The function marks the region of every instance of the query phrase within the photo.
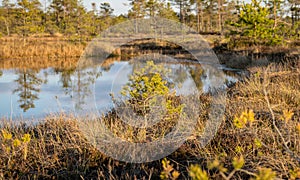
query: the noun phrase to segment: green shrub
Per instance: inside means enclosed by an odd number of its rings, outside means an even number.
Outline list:
[[[181,114],[184,105],[176,105],[175,91],[171,92],[170,88],[173,86],[165,79],[170,70],[166,69],[161,65],[155,65],[152,61],[148,61],[145,67],[138,70],[134,72],[132,76],[130,76],[129,83],[122,88],[121,94],[127,98],[126,103],[133,108],[135,112],[139,115],[145,115],[150,112],[151,107],[159,105],[167,110],[166,118],[171,118],[175,115]]]

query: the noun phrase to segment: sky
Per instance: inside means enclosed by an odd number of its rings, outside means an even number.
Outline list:
[[[97,9],[99,9],[100,4],[106,2],[110,3],[111,6],[114,10],[114,14],[117,15],[124,14],[128,12],[129,8],[130,7],[123,5],[125,4],[123,3],[128,4],[128,0],[103,0],[105,1],[101,0],[100,1],[98,0],[83,0],[83,3],[86,8],[90,10],[92,6],[91,5],[94,1],[97,5]]]

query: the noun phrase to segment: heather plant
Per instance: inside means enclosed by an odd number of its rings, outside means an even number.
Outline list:
[[[30,134],[25,134],[21,137],[16,137],[10,132],[4,129],[1,132],[2,137],[1,135],[3,149],[2,153],[6,154],[5,155],[5,160],[8,169],[14,169],[15,163],[20,158],[24,161],[28,160],[27,159],[28,151],[28,144],[30,143],[31,139],[31,138]]]
[[[160,178],[164,180],[167,179],[175,180],[179,178],[180,174],[177,170],[174,169],[172,163],[171,165],[170,161],[165,158],[162,160],[162,164],[163,170],[160,175]]]

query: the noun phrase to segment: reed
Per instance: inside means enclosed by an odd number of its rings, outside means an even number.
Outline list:
[[[47,59],[56,58],[69,58],[80,57],[86,47],[87,41],[73,41],[69,39],[59,38],[58,37],[54,38],[45,38],[47,37],[41,38],[36,38],[32,37],[24,38],[11,37],[7,38],[0,38],[0,59],[20,59],[26,57],[30,57],[49,58]]]

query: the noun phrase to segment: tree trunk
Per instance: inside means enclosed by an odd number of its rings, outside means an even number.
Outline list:
[[[273,7],[274,5],[273,10],[274,20],[274,24],[273,28],[274,30],[277,26],[277,5],[275,0],[274,0],[274,4]]]
[[[202,4],[199,0],[197,3],[197,29],[199,34],[202,30],[203,32],[203,23],[204,25],[203,20],[203,15]]]
[[[10,36],[10,33],[9,24],[6,18],[4,18],[5,26],[6,26],[7,36]]]
[[[221,0],[218,0],[218,26],[219,32],[222,32],[222,28],[221,25],[222,27],[221,22]]]
[[[182,1],[178,2],[181,4],[179,4],[180,14],[180,22],[183,23],[183,12]]]
[[[203,11],[202,7],[203,8],[201,3],[201,12],[200,10],[201,16],[201,29],[203,32],[204,27],[203,29],[204,23],[204,16]]]

